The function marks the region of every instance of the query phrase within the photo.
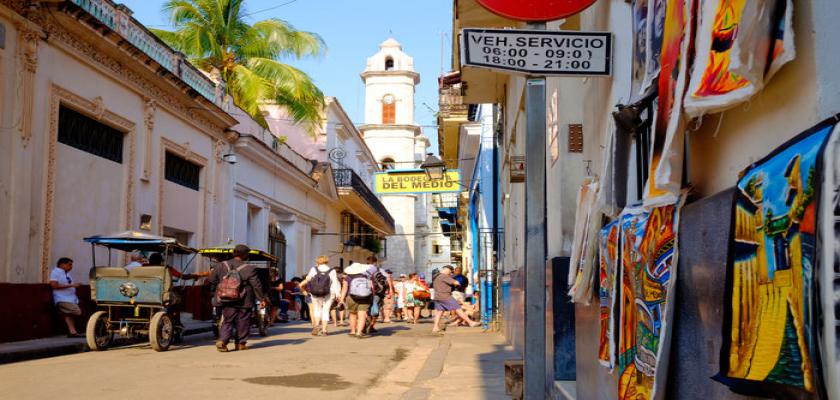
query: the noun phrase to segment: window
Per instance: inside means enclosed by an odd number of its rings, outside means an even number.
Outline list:
[[[383,97],[382,104],[382,124],[391,124],[395,123],[395,100],[394,96],[389,94]]]
[[[443,252],[441,250],[441,246],[438,242],[434,241],[432,245],[432,253],[435,255],[439,255]]]
[[[89,153],[122,164],[123,150],[123,132],[117,130],[90,118],[72,109],[61,106],[59,112],[59,118],[58,141],[64,144]]]
[[[436,217],[432,217],[432,228],[433,232],[438,232],[441,230],[440,221],[441,221],[440,217],[434,216]]]
[[[165,179],[169,181],[197,191],[199,188],[200,173],[201,167],[169,152],[165,154]]]
[[[276,224],[269,224],[268,247],[268,252],[278,258],[277,264],[274,266],[278,269],[281,280],[285,280],[286,258],[286,241],[285,236]]]
[[[393,58],[389,57],[388,56],[385,60],[385,69],[386,71],[390,71],[394,70],[394,62]]]
[[[388,157],[381,160],[381,168],[384,170],[391,170],[395,169],[395,162],[392,158]]]

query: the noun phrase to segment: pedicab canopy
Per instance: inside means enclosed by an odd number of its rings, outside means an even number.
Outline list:
[[[173,238],[158,236],[135,231],[126,231],[117,233],[105,235],[98,235],[84,238],[83,241],[96,245],[128,252],[132,251],[151,252],[158,252],[180,254],[195,254],[197,250],[183,244],[179,243]]]
[[[231,259],[233,256],[234,244],[226,244],[224,245],[211,247],[198,250],[199,254],[212,258],[219,261],[223,261]],[[268,262],[272,263],[276,262],[278,258],[264,251],[256,249],[250,249],[248,261]]]

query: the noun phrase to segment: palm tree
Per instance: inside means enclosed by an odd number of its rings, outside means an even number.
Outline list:
[[[210,74],[218,76],[225,80],[227,94],[231,96],[236,104],[266,127],[266,123],[260,111],[260,104],[271,103],[285,107],[293,119],[311,129],[320,121],[325,97],[305,72],[279,61],[285,57],[299,58],[322,55],[326,47],[322,39],[316,34],[297,30],[286,22],[275,18],[265,19],[249,25],[244,19],[249,15],[244,11],[243,0],[168,0],[163,7],[163,11],[169,14],[175,29],[171,31],[156,29],[151,30],[170,46],[186,55],[191,63]]]

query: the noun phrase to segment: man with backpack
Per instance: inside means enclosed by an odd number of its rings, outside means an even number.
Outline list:
[[[254,265],[246,263],[250,250],[247,246],[239,244],[234,249],[232,259],[218,264],[213,270],[209,280],[214,293],[214,304],[221,307],[222,322],[216,347],[219,352],[228,352],[227,345],[236,329],[237,350],[247,350],[246,343],[250,333],[250,325],[253,308],[258,298],[262,303],[262,307],[266,305],[268,299],[263,292],[261,283]]]
[[[316,265],[309,272],[304,280],[301,284],[302,288],[311,295],[312,313],[313,326],[312,335],[317,336],[326,335],[329,321],[331,305],[335,299],[340,293],[340,285],[338,280],[336,271],[327,265],[329,261],[328,257],[324,256],[319,256],[316,260]]]
[[[358,263],[354,263],[344,269],[345,277],[342,283],[341,293],[339,299],[339,304],[345,304],[347,312],[349,316],[350,330],[349,334],[358,338],[366,338],[370,336],[365,332],[365,326],[367,315],[373,300],[373,283],[371,282],[370,265]]]
[[[373,286],[373,300],[370,309],[370,317],[366,328],[365,333],[376,333],[375,325],[378,319],[380,312],[384,312],[384,301],[386,297],[390,297],[394,294],[393,282],[389,274],[383,269],[378,266],[378,259],[374,256],[369,256],[366,261],[369,265],[368,273],[371,278]]]

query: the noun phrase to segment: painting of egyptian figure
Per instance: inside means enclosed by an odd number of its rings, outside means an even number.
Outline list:
[[[619,228],[618,219],[603,227],[598,236],[599,266],[599,320],[600,324],[599,337],[599,363],[612,371],[615,364],[615,333],[614,329],[615,321],[614,314],[616,295],[616,276],[618,265]]]
[[[619,291],[620,318],[618,346],[619,400],[659,399],[665,396],[664,388],[669,354],[674,282],[672,278],[676,276],[676,245],[680,202],[675,205],[657,207],[647,211],[640,208],[626,210],[621,218],[620,247],[621,269]]]
[[[733,214],[733,234],[728,264],[729,322],[726,327],[721,363],[723,376],[740,380],[782,384],[812,392],[815,387],[814,367],[815,347],[815,305],[814,272],[816,261],[817,205],[822,151],[833,126],[824,123],[800,135],[745,171],[737,186]]]

